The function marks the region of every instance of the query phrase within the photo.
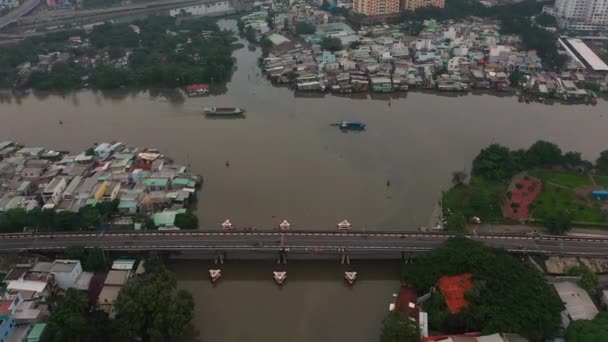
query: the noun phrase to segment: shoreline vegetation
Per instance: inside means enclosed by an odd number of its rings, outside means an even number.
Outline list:
[[[543,225],[552,233],[561,234],[570,229],[573,225],[608,229],[608,205],[604,192],[608,187],[608,151],[604,151],[594,163],[583,159],[580,152],[563,152],[557,145],[546,141],[539,140],[527,149],[513,150],[497,144],[493,144],[482,150],[473,161],[470,178],[464,171],[453,172],[452,189],[443,193],[441,198],[445,225],[448,230],[463,231],[467,222],[519,224],[523,223]]]
[[[36,90],[67,90],[91,87],[99,89],[110,89],[130,87],[163,87],[174,88],[197,83],[222,83],[229,80],[235,65],[232,52],[240,46],[234,44],[238,40],[232,31],[219,29],[216,18],[202,18],[181,20],[168,16],[152,16],[142,20],[136,20],[130,23],[106,23],[93,27],[90,33],[78,29],[29,38],[13,46],[6,47],[0,57],[0,88],[32,88]]]

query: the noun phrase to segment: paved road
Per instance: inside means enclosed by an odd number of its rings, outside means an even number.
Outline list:
[[[25,15],[31,11],[40,4],[40,0],[26,0],[26,2],[17,8],[8,13],[0,18],[0,29],[1,29],[10,24],[18,20]]]
[[[17,234],[0,234],[0,252],[42,251],[49,250],[61,250],[71,246],[97,247],[109,250],[166,250],[181,251],[188,250],[211,251],[278,251],[284,248],[290,251],[334,252],[343,249],[353,252],[362,251],[377,253],[403,251],[408,252],[429,250],[438,246],[449,237],[454,235],[412,232],[352,233],[310,231],[306,232],[247,232],[156,231],[152,232],[61,233]],[[511,235],[480,235],[469,237],[495,247],[504,248],[511,251],[558,255],[608,256],[608,238],[597,238]]]

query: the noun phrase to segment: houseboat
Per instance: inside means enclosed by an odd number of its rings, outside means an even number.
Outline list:
[[[205,113],[206,114],[210,116],[236,116],[243,115],[245,111],[243,108],[235,107],[207,107],[203,109]]]

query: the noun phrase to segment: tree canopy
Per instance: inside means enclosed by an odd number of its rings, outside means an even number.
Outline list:
[[[560,325],[560,314],[562,303],[540,274],[531,267],[502,250],[487,247],[481,243],[462,237],[448,239],[441,247],[420,256],[416,263],[403,265],[403,281],[412,285],[421,293],[427,292],[444,275],[454,275],[472,272],[474,287],[465,294],[469,305],[456,315],[446,313],[443,321],[434,324],[449,324],[454,332],[473,331],[480,331],[484,333],[507,332],[517,333],[533,341],[551,337],[556,333]]]
[[[340,39],[335,37],[323,37],[320,43],[321,48],[324,50],[328,50],[333,52],[338,51],[343,49],[342,44]]]
[[[554,211],[545,214],[544,221],[544,225],[548,230],[551,234],[555,234],[559,235],[563,234],[571,229],[572,220],[572,216],[569,212],[561,210],[552,210]]]
[[[175,220],[175,226],[184,229],[197,229],[198,227],[198,220],[197,216],[192,213],[193,212],[187,211],[189,212],[177,214]]]
[[[295,30],[296,34],[314,34],[316,30],[315,26],[309,23],[305,22],[297,22],[295,26]]]
[[[382,328],[380,342],[416,342],[420,341],[420,337],[418,325],[408,317],[397,310],[391,310],[382,323]]]
[[[572,322],[569,327],[566,336],[568,342],[605,342],[608,335],[608,313],[604,312],[600,312],[593,320],[577,320]]]
[[[85,295],[77,290],[73,289],[68,289],[55,305],[50,308],[51,314],[41,339],[42,342],[98,342],[113,341],[117,342],[126,341],[118,322],[109,319],[106,313],[96,310],[90,311]]]
[[[608,150],[604,150],[606,151],[602,151],[596,161],[596,166],[599,170],[604,171],[608,171]]]
[[[489,147],[482,149],[478,155],[473,161],[472,173],[489,180],[500,180],[507,179],[513,176],[519,169],[514,160],[510,150],[506,147],[496,144],[491,144]]]
[[[177,283],[174,275],[163,267],[159,266],[152,270],[148,268],[149,272],[142,276],[133,279],[122,287],[115,305],[117,313],[117,319],[124,323],[129,340],[136,340],[140,339],[145,342],[159,342],[174,341],[181,337],[193,317],[194,302],[191,294],[184,290],[176,290]]]
[[[597,291],[599,284],[599,280],[597,274],[589,268],[585,266],[576,266],[568,269],[568,275],[575,276],[579,276],[580,278],[578,285],[584,289],[591,295],[595,295]]]

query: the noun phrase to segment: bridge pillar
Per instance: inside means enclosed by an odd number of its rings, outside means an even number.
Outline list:
[[[277,262],[277,264],[287,264],[287,254],[285,249],[281,249],[279,252],[279,256]]]
[[[350,265],[350,257],[348,253],[345,249],[340,249],[338,250],[341,256],[341,264],[343,265],[345,264]]]

